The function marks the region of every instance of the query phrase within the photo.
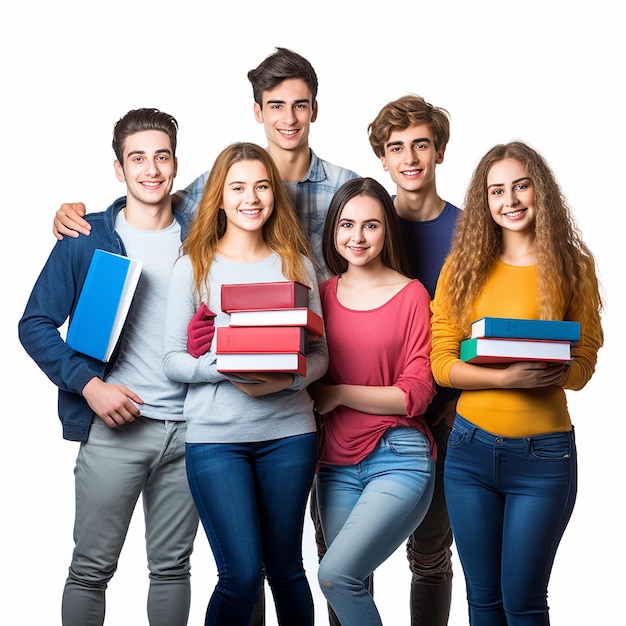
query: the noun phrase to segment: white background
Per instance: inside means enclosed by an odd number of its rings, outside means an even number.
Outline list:
[[[0,623],[9,625],[56,626],[60,623],[60,599],[72,548],[73,464],[78,445],[63,441],[56,413],[56,389],[27,356],[17,341],[16,326],[31,288],[54,242],[51,231],[54,212],[63,201],[84,201],[90,211],[102,210],[124,191],[113,172],[110,142],[113,123],[129,109],[154,105],[179,119],[179,188],[210,167],[218,151],[234,140],[252,140],[265,146],[263,128],[254,121],[252,91],[245,75],[278,45],[294,49],[312,62],[319,76],[319,118],[312,127],[311,144],[319,156],[391,185],[367,142],[366,127],[385,103],[411,91],[451,111],[452,135],[444,163],[438,167],[439,194],[460,206],[468,179],[479,158],[494,144],[520,138],[542,151],[554,169],[588,243],[596,254],[605,291],[605,347],[601,350],[596,375],[584,390],[568,395],[579,448],[580,482],[577,506],[558,553],[549,593],[553,624],[615,624],[623,620],[624,559],[623,519],[617,514],[624,494],[622,454],[625,431],[620,358],[625,346],[620,327],[625,311],[623,289],[624,254],[624,42],[617,2],[598,0],[592,3],[548,2],[361,2],[273,3],[109,0],[101,3],[38,0],[4,5],[0,41],[0,149],[4,189],[4,237],[0,252],[3,288],[2,452],[0,456],[3,504]],[[107,625],[144,626],[147,582],[141,517],[136,516],[108,595]],[[409,572],[402,548],[376,572],[376,599],[386,626],[408,625]],[[205,606],[215,582],[215,569],[204,533],[200,529],[193,558],[191,626],[202,624]],[[308,515],[304,541],[306,566],[315,596],[318,625],[326,624],[324,603],[317,586],[314,547]],[[467,624],[463,576],[457,560],[451,626]]]

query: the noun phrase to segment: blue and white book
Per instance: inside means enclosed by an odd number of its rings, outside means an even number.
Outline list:
[[[473,322],[471,326],[471,338],[493,338],[539,340],[554,341],[566,341],[573,343],[580,341],[580,323],[575,321],[545,320],[491,317],[483,317]]]
[[[106,362],[110,359],[122,331],[142,271],[142,262],[96,248],[93,255],[75,310],[70,322],[66,339],[67,344],[77,351],[102,361]]]

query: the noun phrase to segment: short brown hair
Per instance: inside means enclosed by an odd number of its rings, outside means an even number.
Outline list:
[[[383,157],[385,153],[385,145],[392,132],[409,128],[421,124],[428,124],[432,131],[436,150],[445,150],[450,137],[450,115],[445,109],[431,105],[425,101],[423,97],[409,94],[386,104],[381,110],[373,122],[369,123],[368,130],[369,142],[376,156]]]
[[[113,134],[112,146],[118,161],[123,165],[123,153],[125,140],[131,135],[140,132],[150,130],[156,130],[164,132],[169,136],[171,144],[172,156],[176,156],[177,137],[178,123],[174,117],[155,108],[141,108],[139,109],[130,111],[117,121],[114,127]]]
[[[285,80],[290,79],[300,79],[304,81],[311,91],[312,97],[311,107],[315,104],[318,88],[318,82],[316,73],[310,62],[302,56],[291,50],[285,48],[277,47],[275,52],[264,59],[258,67],[249,71],[247,76],[253,87],[253,96],[256,103],[262,108],[262,96],[263,92],[272,90]]]

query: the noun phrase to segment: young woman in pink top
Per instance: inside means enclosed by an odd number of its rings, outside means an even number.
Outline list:
[[[382,185],[370,178],[359,178],[346,182],[336,193],[328,210],[323,239],[324,259],[335,275],[320,286],[329,356],[329,367],[326,377],[309,389],[323,422],[317,483],[318,504],[327,550],[317,574],[323,593],[343,626],[368,626],[382,623],[368,585],[368,578],[418,526],[428,509],[433,492],[435,444],[423,416],[435,392],[428,359],[431,345],[429,294],[420,282],[411,278],[403,255],[397,217],[389,195]]]

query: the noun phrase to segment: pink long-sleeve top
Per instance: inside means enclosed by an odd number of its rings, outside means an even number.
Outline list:
[[[343,465],[351,465],[360,462],[373,450],[386,430],[398,426],[414,427],[426,434],[430,442],[432,454],[436,458],[436,447],[430,430],[424,419],[424,413],[434,395],[435,389],[430,367],[431,330],[430,325],[430,296],[419,280],[413,280],[383,305],[371,310],[351,310],[342,305],[336,297],[338,277],[333,277],[320,285],[320,291],[329,356],[329,367],[323,382],[330,384],[343,384],[377,386],[398,386],[405,394],[406,413],[402,415],[377,415],[363,412],[341,405],[323,416],[324,432],[320,463]]]

